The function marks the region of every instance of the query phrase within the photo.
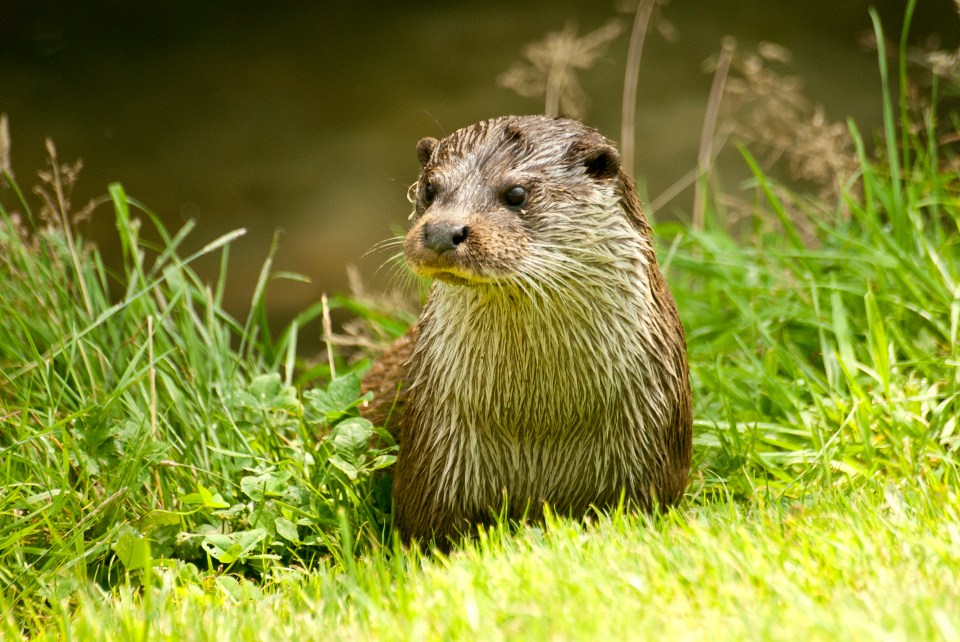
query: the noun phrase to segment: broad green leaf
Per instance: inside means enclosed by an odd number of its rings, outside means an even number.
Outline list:
[[[181,518],[181,513],[177,512],[158,509],[155,509],[148,512],[142,519],[143,522],[154,526],[167,526],[180,524]]]
[[[313,389],[303,393],[307,403],[307,417],[309,421],[327,423],[335,423],[345,416],[364,399],[370,398],[368,394],[361,397],[360,390],[361,379],[359,374],[354,371],[332,381],[326,390],[318,389]]]
[[[141,533],[131,526],[126,525],[121,527],[119,535],[112,547],[117,556],[127,571],[140,570],[148,567],[151,559],[149,541]]]
[[[230,564],[245,557],[254,552],[255,547],[268,536],[266,530],[262,528],[257,528],[251,530],[228,534],[210,534],[205,537],[201,545],[205,551],[220,562],[226,564]]]
[[[337,455],[333,455],[329,459],[330,464],[334,466],[346,474],[350,480],[354,480],[358,477],[358,470],[356,466]]]
[[[184,504],[191,505],[199,504],[206,508],[221,509],[229,507],[229,504],[225,502],[221,494],[210,491],[201,484],[198,484],[197,492],[188,494],[182,497],[181,500]]]
[[[199,584],[201,579],[198,567],[192,563],[187,562],[182,564],[178,569],[177,576],[181,583],[186,584]]]
[[[289,481],[291,477],[291,473],[287,471],[279,471],[277,472],[269,472],[258,475],[251,475],[243,477],[240,482],[241,490],[247,496],[256,501],[261,501],[266,497],[271,496],[276,497],[281,496],[286,489]]]
[[[290,541],[295,543],[299,542],[299,534],[297,526],[289,520],[283,517],[278,517],[275,522],[276,530],[280,536]]]
[[[380,455],[373,459],[371,465],[374,470],[382,469],[390,466],[394,464],[396,460],[396,455]]]
[[[373,433],[373,427],[370,421],[359,417],[351,417],[336,425],[332,434],[331,440],[338,455],[345,456],[352,458],[367,448]]]
[[[244,592],[239,581],[234,577],[227,575],[221,575],[216,578],[216,583],[219,589],[232,600],[238,603],[243,601],[244,597]]]
[[[339,409],[345,409],[353,405],[360,398],[361,380],[359,373],[355,371],[332,380],[326,389],[332,402],[336,404]]]

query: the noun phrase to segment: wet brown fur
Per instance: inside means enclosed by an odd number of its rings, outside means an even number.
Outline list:
[[[643,511],[677,502],[687,485],[691,457],[692,411],[684,334],[673,299],[657,264],[650,229],[631,179],[622,172],[614,145],[597,132],[573,120],[507,116],[464,128],[439,141],[424,138],[416,148],[423,170],[415,188],[415,218],[404,244],[407,262],[418,273],[436,278],[418,323],[375,363],[363,383],[375,396],[365,415],[392,428],[401,445],[394,480],[395,525],[405,539],[434,540],[442,546],[503,511],[512,518],[538,518],[546,502],[558,513],[581,516],[592,507],[610,507],[622,499]],[[468,226],[470,236],[453,250],[438,254],[424,245],[424,226],[442,221]],[[523,185],[529,196],[523,208],[506,207],[501,196],[512,185]],[[431,202],[425,195],[428,181],[437,194]]]

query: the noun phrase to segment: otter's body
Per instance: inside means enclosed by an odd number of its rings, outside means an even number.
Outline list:
[[[395,523],[404,537],[443,542],[504,511],[512,518],[539,516],[545,501],[558,513],[580,516],[591,507],[613,506],[622,499],[643,510],[676,502],[686,486],[691,454],[691,404],[683,329],[655,258],[649,229],[630,179],[620,171],[617,149],[599,133],[574,121],[541,117],[503,117],[462,129],[439,142],[428,138],[417,145],[423,171],[416,188],[415,221],[404,242],[407,261],[416,272],[436,278],[418,322],[371,370],[364,383],[377,397],[368,414],[375,421],[388,418],[397,426],[400,448],[394,479]]]

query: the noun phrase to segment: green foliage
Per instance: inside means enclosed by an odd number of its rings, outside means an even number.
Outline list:
[[[958,417],[960,408],[960,182],[952,149],[939,147],[933,128],[903,137],[903,147],[897,149],[895,131],[911,132],[910,122],[895,122],[893,108],[886,108],[886,155],[877,161],[867,156],[862,138],[851,123],[861,167],[860,180],[847,186],[841,202],[833,211],[771,182],[745,147],[740,149],[755,178],[754,235],[746,245],[720,231],[698,232],[674,228],[677,239],[670,255],[670,279],[688,330],[690,359],[697,395],[697,439],[703,490],[749,496],[761,491],[791,496],[927,478],[957,480]],[[793,222],[803,217],[812,223],[813,235],[807,239]],[[906,103],[906,83],[901,84],[900,104]]]
[[[338,556],[345,537],[351,541],[351,555],[380,545],[390,520],[381,471],[392,463],[395,449],[389,435],[358,416],[360,378],[355,372],[304,392],[283,381],[278,371],[291,346],[252,329],[263,315],[261,295],[245,323],[233,319],[222,309],[223,280],[232,233],[181,259],[177,250],[192,225],[171,236],[153,215],[113,184],[109,191],[124,254],[118,275],[109,273],[96,249],[76,235],[64,211],[46,207],[36,216],[9,175],[3,175],[14,203],[0,203],[0,282],[4,283],[0,327],[0,458],[4,483],[0,487],[0,570],[5,604],[29,609],[33,594],[66,597],[90,580],[106,586],[136,579],[153,567],[179,561],[254,577],[278,566],[308,566],[324,556]],[[211,288],[190,267],[195,258],[220,251],[222,276]],[[157,244],[141,239],[141,223],[130,214],[135,207],[152,223]]]

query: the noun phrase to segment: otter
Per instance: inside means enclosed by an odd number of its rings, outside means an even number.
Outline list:
[[[363,379],[363,389],[375,394],[365,413],[374,423],[389,423],[400,445],[393,479],[394,523],[404,541],[416,540],[444,547],[500,514],[516,520],[541,518],[545,503],[558,514],[581,517],[591,510],[625,504],[643,512],[677,503],[687,485],[692,451],[692,408],[684,329],[656,259],[650,228],[631,178],[622,171],[616,146],[596,130],[571,119],[536,116],[504,116],[463,128],[441,139],[425,138],[415,147],[422,170],[409,195],[415,207],[402,249],[410,269],[434,280],[417,323],[378,359]]]

